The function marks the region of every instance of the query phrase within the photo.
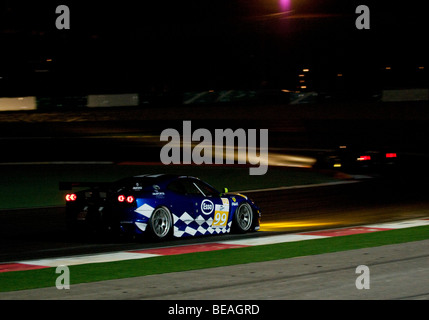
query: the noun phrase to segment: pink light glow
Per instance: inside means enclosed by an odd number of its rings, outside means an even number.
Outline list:
[[[280,11],[284,12],[285,11],[289,11],[291,8],[291,0],[279,0],[279,3]]]

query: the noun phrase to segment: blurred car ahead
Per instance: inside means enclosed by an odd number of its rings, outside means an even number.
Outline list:
[[[361,148],[355,148],[347,146],[340,146],[338,149],[325,155],[322,160],[320,165],[328,168],[335,169],[350,173],[384,174],[391,172],[399,166],[399,156],[397,152],[388,149],[368,150]]]

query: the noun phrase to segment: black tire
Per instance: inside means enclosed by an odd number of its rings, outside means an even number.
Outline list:
[[[245,233],[252,230],[254,223],[254,215],[253,211],[251,207],[247,202],[244,202],[240,204],[235,212],[233,222],[233,231],[240,233]]]
[[[173,221],[172,216],[168,208],[162,206],[155,209],[151,216],[149,220],[149,229],[150,235],[153,239],[158,240],[162,240],[170,238],[173,232]]]

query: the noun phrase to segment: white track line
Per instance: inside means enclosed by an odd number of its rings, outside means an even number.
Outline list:
[[[223,241],[219,243],[227,244],[246,245],[253,246],[260,245],[275,244],[288,242],[292,242],[317,239],[326,238],[326,236],[307,235],[297,234],[284,234],[286,235],[269,236],[252,238],[239,240]]]
[[[139,253],[133,252],[139,249],[135,249],[131,251],[123,251],[90,255],[84,255],[46,259],[20,261],[15,263],[20,264],[41,266],[52,267],[56,267],[62,265],[74,265],[94,263],[98,263],[128,260],[163,256],[160,254]],[[220,241],[215,243],[234,245],[253,246],[275,244],[289,242],[293,242],[318,239],[334,237],[335,236],[311,235],[300,233],[295,234],[287,234],[271,236],[263,236],[237,240]],[[394,222],[367,225],[359,226],[363,228],[402,229],[412,227],[429,225],[429,218],[416,219]],[[350,227],[343,228],[331,229],[340,231],[343,229],[350,229]]]
[[[32,260],[21,261],[16,263],[33,265],[42,266],[52,267],[56,267],[61,265],[65,265],[69,266],[74,265],[94,263],[110,262],[146,258],[158,256],[160,255],[155,254],[135,253],[123,251],[121,252],[116,252],[104,254],[88,255],[65,257],[48,259]]]

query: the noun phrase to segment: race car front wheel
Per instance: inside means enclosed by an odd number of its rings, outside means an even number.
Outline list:
[[[152,237],[157,240],[161,240],[169,237],[172,233],[172,217],[170,211],[165,207],[158,207],[152,214],[149,225]]]
[[[248,232],[251,228],[253,224],[253,211],[251,207],[248,203],[244,202],[240,204],[235,213],[234,218],[234,228],[236,232],[243,233]]]

